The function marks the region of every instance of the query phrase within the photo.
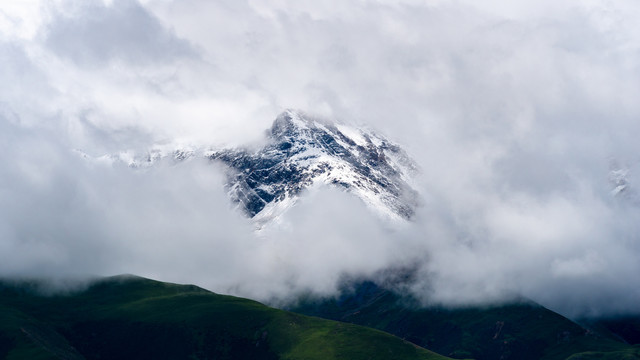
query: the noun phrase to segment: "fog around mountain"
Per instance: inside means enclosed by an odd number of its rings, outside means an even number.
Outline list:
[[[640,312],[640,209],[631,196],[638,168],[640,113],[638,73],[640,34],[637,21],[640,6],[631,1],[527,1],[506,5],[501,2],[387,1],[276,1],[269,5],[255,1],[129,1],[29,1],[0,4],[0,275],[72,277],[129,273],[170,281],[195,283],[215,291],[266,299],[308,290],[330,295],[343,275],[369,276],[389,267],[417,266],[416,282],[409,288],[427,301],[456,305],[501,300],[520,293],[567,315]],[[154,144],[258,146],[275,117],[287,108],[300,109],[315,116],[368,126],[404,147],[422,169],[415,185],[422,202],[412,223],[400,227],[380,221],[359,200],[331,187],[310,190],[278,226],[257,234],[251,222],[233,207],[225,193],[223,170],[202,160],[135,171],[124,166],[105,166],[84,160],[74,149],[96,157],[124,150],[143,151]],[[616,196],[609,178],[612,167],[625,171],[627,189]]]

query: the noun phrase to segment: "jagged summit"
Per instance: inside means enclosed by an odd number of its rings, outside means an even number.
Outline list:
[[[282,212],[294,203],[299,193],[315,183],[321,183],[340,186],[358,196],[375,211],[393,218],[409,219],[413,215],[415,203],[407,200],[416,197],[406,195],[415,193],[408,184],[410,175],[416,171],[416,166],[401,148],[378,135],[345,125],[321,122],[296,111],[288,110],[277,117],[268,133],[270,142],[263,148],[253,152],[242,149],[216,151],[209,155],[209,159],[222,161],[233,170],[229,178],[230,197],[242,206],[248,215],[266,221]]]
[[[337,186],[360,197],[370,209],[382,216],[396,220],[409,220],[413,215],[416,204],[416,193],[409,184],[417,169],[416,165],[399,146],[372,132],[355,127],[314,118],[294,110],[287,110],[278,116],[267,133],[267,144],[259,149],[234,148],[230,149],[199,149],[194,147],[176,148],[166,145],[155,147],[142,156],[128,152],[105,156],[96,160],[111,162],[121,162],[135,168],[143,168],[152,166],[159,161],[171,161],[177,163],[195,157],[205,157],[214,162],[221,162],[229,168],[227,186],[230,198],[245,213],[261,225],[279,216],[296,203],[301,192],[317,184]]]

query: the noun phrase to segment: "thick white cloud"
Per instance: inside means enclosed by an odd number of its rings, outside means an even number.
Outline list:
[[[126,271],[173,281],[196,282],[212,289],[266,298],[306,289],[329,293],[344,274],[367,275],[387,267],[420,264],[415,291],[433,301],[464,303],[500,299],[515,292],[529,296],[565,313],[638,311],[639,210],[634,202],[612,197],[607,175],[613,159],[630,169],[631,186],[638,167],[640,116],[638,4],[630,1],[509,2],[381,1],[218,1],[190,0],[34,1],[0,4],[0,254],[1,274],[105,275]],[[283,222],[282,227],[255,235],[248,221],[230,209],[217,168],[195,162],[141,172],[90,165],[72,153],[75,147],[95,156],[170,141],[198,144],[248,144],[263,140],[263,132],[283,108],[299,108],[315,114],[372,126],[404,145],[424,170],[418,182],[424,200],[415,224],[406,229],[386,229],[354,199],[329,189],[313,190]]]

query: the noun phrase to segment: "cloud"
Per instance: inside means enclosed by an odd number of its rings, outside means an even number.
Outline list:
[[[619,208],[614,204],[583,189],[545,198],[536,198],[520,195],[499,199],[488,196],[480,198],[483,203],[475,213],[451,212],[461,217],[445,227],[449,232],[439,236],[427,236],[430,259],[422,268],[421,275],[431,278],[428,284],[415,284],[414,290],[428,301],[449,304],[481,303],[501,300],[516,295],[524,295],[567,315],[598,315],[604,312],[636,311],[634,303],[638,297],[635,281],[629,275],[638,270],[638,258],[635,220],[639,214],[636,208]],[[444,220],[430,220],[441,228]],[[477,210],[477,204],[470,202],[469,206]],[[433,232],[425,228],[426,235]]]
[[[638,312],[638,259],[638,207],[612,194],[607,175],[612,158],[628,169],[631,188],[636,177],[639,149],[634,135],[640,132],[638,95],[637,4],[627,1],[485,3],[428,1],[283,1],[266,4],[254,1],[63,1],[0,5],[0,201],[1,274],[94,274],[135,273],[172,281],[194,282],[217,291],[268,298],[308,289],[329,294],[343,275],[372,275],[387,267],[418,264],[418,280],[411,289],[427,301],[460,304],[500,300],[513,294],[523,294],[566,314]],[[311,190],[278,227],[256,236],[249,222],[230,208],[219,169],[197,161],[140,172],[90,165],[71,152],[76,147],[94,156],[166,142],[240,145],[264,141],[264,131],[283,108],[299,108],[313,114],[371,126],[400,143],[414,156],[424,171],[416,183],[424,199],[415,224],[403,229],[388,228],[355,200],[331,189]]]
[[[133,66],[143,66],[155,63],[171,62],[176,59],[186,57],[197,57],[197,53],[186,40],[178,38],[135,0],[119,0],[108,4],[97,1],[82,3],[63,3],[73,10],[69,14],[61,13],[54,14],[44,33],[44,44],[58,56],[69,59],[82,66],[104,66],[113,61],[121,61]]]

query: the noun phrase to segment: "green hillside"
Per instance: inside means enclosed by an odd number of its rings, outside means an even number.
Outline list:
[[[442,307],[421,307],[416,301],[381,288],[370,282],[362,282],[351,292],[347,291],[342,297],[335,299],[304,299],[291,311],[377,328],[442,354],[456,358],[474,358],[479,360],[506,359],[528,360],[545,359],[590,359],[601,358],[640,359],[638,350],[606,332],[593,332],[560,315],[530,301],[522,301],[500,306],[450,309]]]
[[[136,277],[125,276],[100,280],[85,290],[65,295],[42,296],[38,282],[0,282],[0,359],[436,359],[446,358],[380,331],[344,323],[309,317],[271,308],[251,300],[215,294],[194,286],[169,284]]]

